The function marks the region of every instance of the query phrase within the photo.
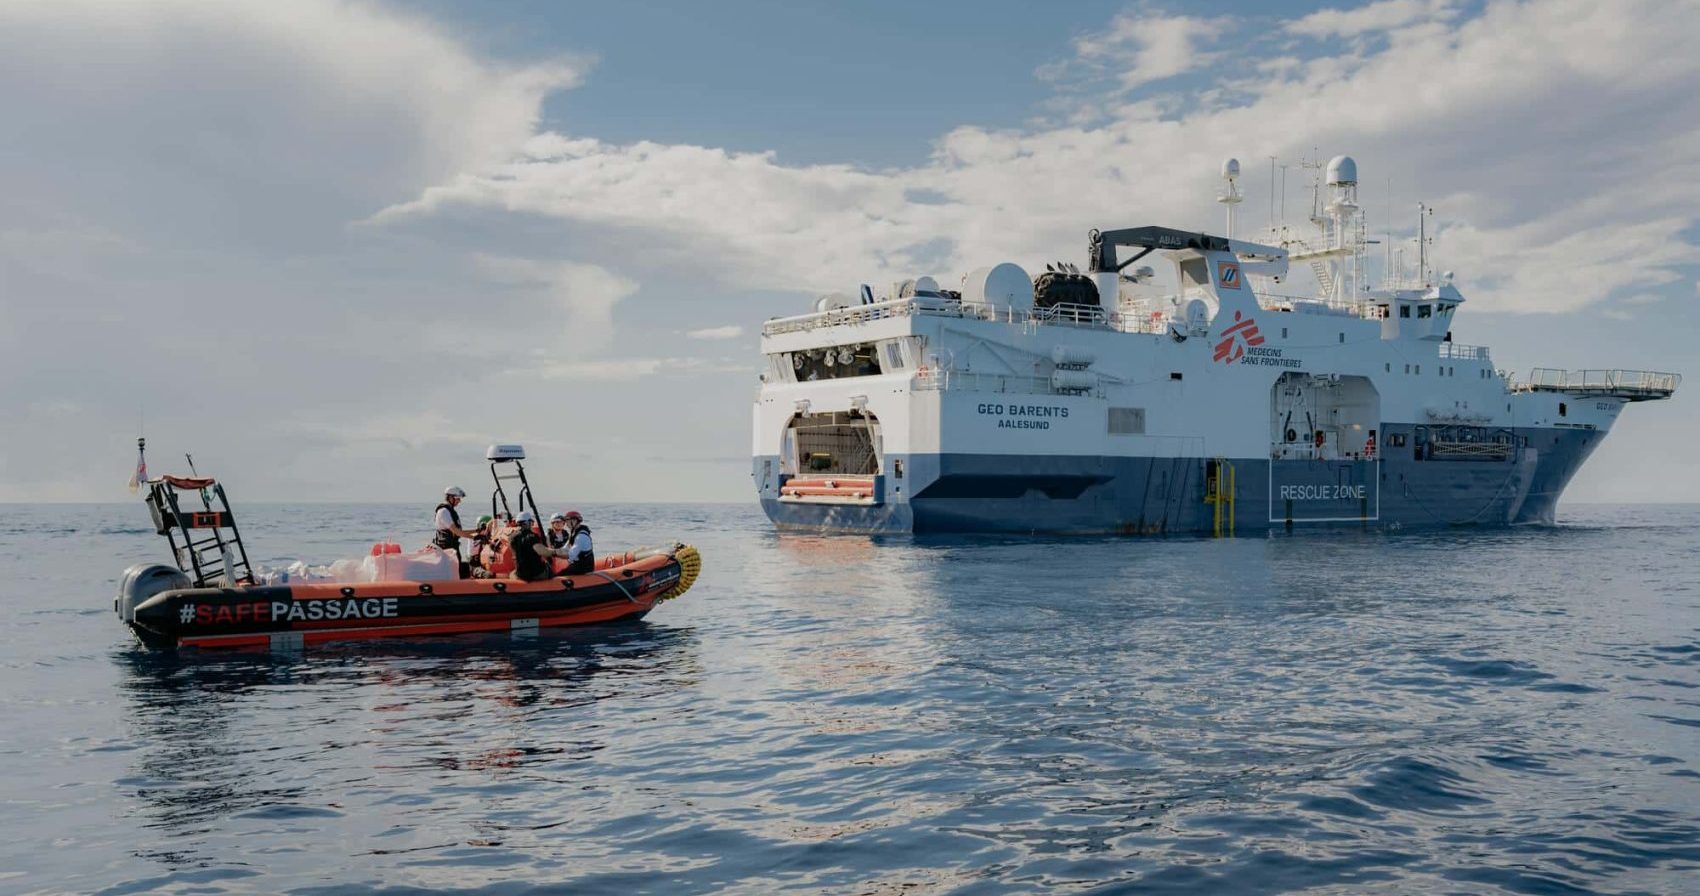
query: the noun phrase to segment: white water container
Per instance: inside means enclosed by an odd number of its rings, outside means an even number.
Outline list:
[[[1094,390],[1098,387],[1099,379],[1098,375],[1089,371],[1063,369],[1054,371],[1051,376],[1051,385],[1054,390],[1060,392],[1085,392]]]
[[[1083,369],[1092,365],[1096,360],[1096,355],[1091,351],[1082,347],[1060,344],[1052,349],[1051,360],[1059,368]]]
[[[962,302],[965,306],[978,306],[989,310],[1002,312],[1013,308],[1030,308],[1033,302],[1034,290],[1032,278],[1020,266],[1006,262],[991,267],[976,269],[963,277]]]

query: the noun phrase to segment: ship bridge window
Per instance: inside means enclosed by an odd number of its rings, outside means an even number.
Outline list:
[[[1417,318],[1430,318],[1432,315],[1432,306],[1426,303],[1418,306]]]
[[[1399,310],[1399,316],[1402,318],[1411,318],[1411,306],[1407,304],[1401,304]]]

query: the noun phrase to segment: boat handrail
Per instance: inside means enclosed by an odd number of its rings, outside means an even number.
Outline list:
[[[1440,359],[1489,360],[1489,351],[1487,346],[1471,345],[1442,341],[1440,345],[1439,354]]]
[[[1267,310],[1301,313],[1324,313],[1378,320],[1385,318],[1386,314],[1379,303],[1367,300],[1335,299],[1316,296],[1302,296],[1258,291],[1257,296],[1260,306]]]
[[[1107,311],[1102,306],[1064,303],[1038,308],[995,307],[931,299],[919,300],[910,298],[771,319],[763,325],[762,336],[809,331],[820,328],[862,324],[881,319],[922,315],[1023,324],[1067,326],[1071,327],[1120,330],[1126,332],[1158,332],[1161,328],[1139,316]]]
[[[950,391],[954,390],[1014,394],[1062,394],[1063,390],[1055,389],[1051,378],[1012,374],[983,373],[942,368],[929,368],[916,373],[912,388],[916,391]],[[1084,391],[1095,398],[1102,396],[1102,386]],[[1078,390],[1066,390],[1068,394],[1083,394]]]
[[[1168,328],[1168,314],[1160,311],[1132,312],[1122,310],[1110,311],[1098,305],[1066,303],[1030,308],[984,306],[934,298],[906,298],[769,319],[762,327],[762,336],[809,331],[821,328],[862,324],[882,319],[922,315],[1040,325],[1050,325],[1113,330],[1135,333],[1162,333]],[[1312,296],[1294,296],[1271,293],[1258,293],[1260,304],[1268,310],[1302,313],[1324,313],[1378,320],[1385,315],[1379,305],[1373,302],[1324,299]]]
[[[1511,390],[1521,392],[1536,391],[1589,392],[1614,394],[1624,396],[1648,396],[1667,397],[1677,389],[1682,379],[1680,374],[1653,371],[1621,369],[1593,369],[1571,370],[1551,368],[1534,368],[1526,379],[1512,381]]]

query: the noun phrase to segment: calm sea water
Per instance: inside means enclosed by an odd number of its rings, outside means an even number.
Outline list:
[[[1564,507],[1557,528],[1196,540],[881,539],[777,537],[753,506],[587,507],[604,549],[676,538],[698,544],[707,564],[697,588],[640,623],[549,634],[347,646],[299,654],[154,655],[133,646],[109,609],[118,574],[132,562],[165,559],[141,505],[6,508],[0,544],[0,892],[434,891],[619,893],[1442,892],[1471,893],[1700,893],[1700,507]],[[354,555],[378,538],[423,542],[430,506],[240,506],[257,562]]]

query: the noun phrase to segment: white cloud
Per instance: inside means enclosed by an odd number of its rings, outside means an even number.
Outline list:
[[[1370,32],[1387,31],[1420,22],[1444,21],[1453,18],[1457,13],[1453,0],[1382,0],[1352,9],[1322,9],[1287,24],[1284,29],[1291,33],[1314,37],[1356,37]]]
[[[557,326],[575,337],[575,342],[582,344],[607,338],[612,325],[612,313],[615,305],[637,291],[639,285],[635,281],[594,264],[480,255],[477,260],[493,283],[516,287],[545,300],[532,304],[529,315],[523,307],[518,312],[525,326],[538,329],[550,329]]]
[[[426,242],[346,230],[347,225],[465,170],[508,158],[535,130],[543,95],[575,83],[583,66],[572,60],[510,65],[489,62],[431,23],[374,4],[317,0],[277,4],[210,4],[171,0],[125,3],[66,0],[49,4],[0,3],[0,107],[6,110],[5,164],[0,167],[0,380],[19,387],[0,391],[1,443],[9,469],[76,469],[64,481],[14,477],[0,482],[0,499],[116,497],[107,469],[116,433],[132,436],[141,411],[159,449],[253,463],[245,497],[301,495],[300,482],[323,480],[326,459],[349,460],[332,477],[356,497],[393,493],[400,465],[371,452],[347,454],[369,431],[391,433],[389,445],[418,441],[416,421],[480,406],[497,415],[509,400],[495,389],[469,400],[478,368],[439,350],[438,330],[492,328],[504,322],[486,309],[488,281],[467,258]],[[297,451],[316,452],[318,465],[294,465],[287,459]],[[78,415],[46,414],[43,408],[82,407]]]
[[[738,338],[744,334],[744,328],[738,324],[690,330],[686,332],[687,338],[698,340],[729,340]]]
[[[1438,266],[1455,269],[1474,310],[1557,311],[1663,293],[1692,278],[1700,191],[1700,60],[1687,45],[1700,28],[1700,6],[1681,0],[1493,2],[1466,17],[1449,3],[1391,2],[1309,17],[1261,42],[1214,20],[1136,10],[1073,45],[1072,69],[1110,82],[1087,115],[1004,130],[946,121],[925,163],[876,171],[845,164],[786,165],[776,153],[650,142],[614,143],[572,130],[537,132],[543,96],[578,81],[582,61],[504,64],[481,57],[443,28],[382,6],[318,0],[287,4],[107,3],[0,4],[0,108],[7,110],[6,166],[0,166],[0,382],[0,416],[50,437],[0,439],[6,469],[104,469],[109,447],[145,402],[150,429],[194,439],[197,455],[265,458],[253,497],[298,494],[304,481],[372,486],[354,497],[409,494],[418,476],[448,476],[488,426],[534,439],[561,435],[543,408],[560,382],[595,381],[623,438],[674,425],[638,409],[670,389],[741,402],[752,359],[668,357],[759,319],[760,290],[825,292],[1013,259],[1034,269],[1049,259],[1080,260],[1088,228],[1152,223],[1217,228],[1216,170],[1226,155],[1246,161],[1244,221],[1263,223],[1259,158],[1349,151],[1359,159],[1373,227],[1385,219],[1381,185],[1394,174],[1401,219],[1421,195],[1439,208]],[[0,500],[105,495],[93,485],[0,480]],[[745,422],[702,399],[703,431],[746,442]],[[1387,39],[1318,52],[1290,35],[1360,37],[1386,31]],[[740,297],[700,319],[681,314],[719,292]],[[1176,93],[1180,75],[1207,75],[1210,86]],[[405,470],[384,455],[399,443],[415,452]],[[336,459],[332,465],[275,459],[297,451]],[[1171,92],[1127,101],[1128,91],[1153,85]],[[1292,219],[1308,199],[1295,177]],[[193,380],[195,403],[170,400]],[[534,376],[536,396],[512,384]]]
[[[1075,42],[1076,59],[1091,66],[1111,70],[1123,89],[1131,89],[1208,66],[1219,58],[1219,54],[1202,50],[1200,45],[1218,38],[1228,20],[1152,13],[1125,13],[1114,17],[1106,31],[1078,38]]]
[[[940,137],[929,164],[870,172],[839,165],[785,166],[771,155],[652,143],[617,145],[556,134],[538,135],[513,162],[459,176],[377,216],[384,225],[492,209],[667,236],[633,241],[650,258],[657,243],[683,246],[677,262],[736,287],[826,290],[926,273],[938,275],[1008,258],[1030,265],[1079,256],[1087,228],[1149,222],[1216,228],[1215,171],[1225,156],[1298,158],[1320,147],[1356,154],[1365,173],[1364,199],[1380,224],[1383,172],[1397,173],[1401,203],[1423,194],[1435,199],[1448,232],[1439,264],[1457,269],[1461,287],[1483,286],[1478,307],[1518,311],[1566,311],[1625,289],[1664,282],[1691,257],[1682,224],[1695,220],[1700,179],[1681,173],[1700,160],[1700,140],[1687,124],[1700,118],[1700,58],[1686,50],[1686,35],[1700,28],[1700,7],[1674,0],[1636,0],[1610,9],[1580,0],[1498,4],[1458,24],[1409,27],[1384,48],[1268,67],[1249,96],[1171,111],[1161,103],[1131,103],[1101,125],[994,131],[965,125]],[[1170,26],[1190,45],[1210,24],[1200,19],[1156,27],[1148,16],[1122,19],[1107,35],[1081,44],[1082,58],[1107,59]],[[1631,234],[1638,262],[1606,271],[1594,243],[1569,238],[1579,227],[1623,251]],[[1163,72],[1181,64],[1141,58],[1130,71]],[[1375,22],[1399,21],[1405,7],[1377,7]],[[1259,224],[1257,196],[1242,211]],[[1305,184],[1293,183],[1295,219]],[[916,190],[934,198],[925,204],[906,200]],[[1241,184],[1249,192],[1263,187],[1250,175]]]
[[[640,233],[658,233],[611,252],[654,253],[657,243],[679,243],[692,264],[714,257],[699,273],[745,289],[837,289],[916,274],[941,274],[1007,258],[1028,264],[1078,256],[1087,228],[1148,221],[1215,228],[1215,170],[1225,156],[1308,155],[1318,146],[1355,154],[1365,170],[1365,200],[1379,212],[1382,172],[1398,173],[1402,199],[1427,189],[1452,227],[1440,264],[1457,268],[1461,285],[1488,284],[1481,306],[1534,311],[1575,308],[1627,287],[1661,282],[1689,256],[1679,223],[1691,220],[1700,184],[1700,142],[1685,124],[1700,117],[1700,99],[1691,88],[1700,67],[1683,38],[1700,19],[1691,3],[1640,0],[1621,10],[1575,0],[1494,4],[1454,27],[1415,27],[1378,52],[1270,66],[1247,99],[1169,114],[1161,104],[1127,104],[1102,126],[1000,131],[965,126],[943,134],[928,165],[875,172],[839,165],[782,166],[774,155],[644,143],[623,146],[554,134],[537,135],[512,162],[464,173],[375,218],[384,225],[496,209]],[[1142,57],[1142,41],[1168,26],[1188,47],[1210,28],[1209,19],[1154,24],[1152,15],[1131,15],[1080,46],[1081,57],[1108,61],[1127,50],[1137,58],[1129,71],[1165,72],[1182,63]],[[1588,244],[1565,239],[1580,225],[1621,249],[1632,234],[1640,261],[1606,273]],[[1646,170],[1674,173],[1662,190],[1639,189]],[[1377,7],[1375,23],[1403,20],[1407,7]],[[921,205],[905,199],[918,189],[934,199]],[[1242,209],[1258,220],[1255,198]]]
[[[84,229],[89,221],[145,245],[225,246],[285,251],[334,241],[342,224],[454,174],[508,157],[534,130],[543,94],[576,84],[584,64],[572,59],[512,67],[489,64],[430,23],[368,4],[315,0],[285,3],[211,4],[177,0],[125,3],[67,0],[0,4],[0,94],[7,110],[8,152],[40,164],[8,164],[0,172],[10,226],[38,230]]]
[[[667,238],[645,242],[643,255],[651,259],[672,250],[675,265],[698,265],[705,256],[716,262],[699,270],[702,275],[729,278],[732,283],[787,289],[846,289],[868,273],[910,271],[954,216],[946,206],[909,203],[905,176],[861,171],[846,165],[782,166],[772,153],[736,153],[714,148],[643,143],[622,146],[548,133],[529,140],[519,158],[493,168],[469,172],[423,192],[417,200],[387,209],[372,219],[373,225],[397,224],[442,212],[486,208],[661,233]]]
[[[528,367],[515,369],[509,373],[528,376],[533,375],[552,380],[593,381],[616,381],[633,380],[660,374],[743,372],[753,370],[759,365],[753,361],[745,362],[729,359],[715,361],[689,358],[661,358],[651,357],[578,360],[540,359]]]

